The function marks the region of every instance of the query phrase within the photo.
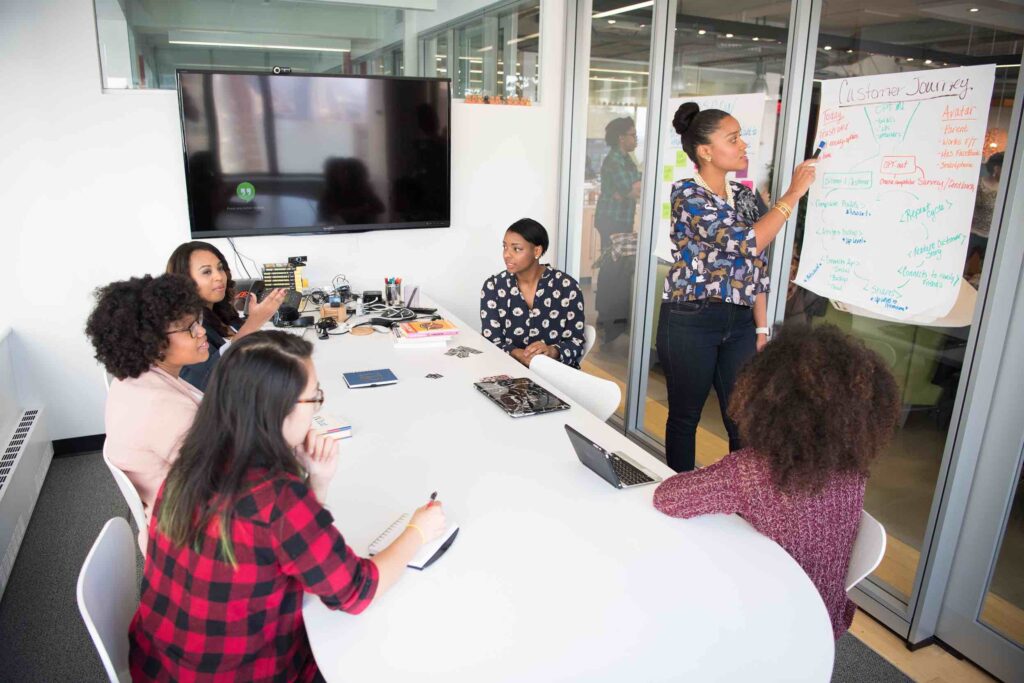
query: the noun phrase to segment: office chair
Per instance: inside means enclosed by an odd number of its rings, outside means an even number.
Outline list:
[[[133,535],[126,519],[115,517],[105,524],[82,565],[77,584],[77,600],[80,612],[111,683],[130,683],[128,633],[131,620],[137,608],[138,584],[136,574],[136,562]]]
[[[549,357],[538,355],[531,360],[530,369],[546,380],[571,399],[603,421],[607,420],[614,412],[620,403],[621,391],[618,385],[613,382],[596,377],[566,365]]]
[[[868,513],[862,510],[859,528],[852,551],[845,582],[846,591],[850,590],[873,571],[880,563],[884,555],[886,546],[886,534],[883,525]]]

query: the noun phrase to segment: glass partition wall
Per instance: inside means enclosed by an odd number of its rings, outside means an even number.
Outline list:
[[[848,312],[791,282],[798,266],[804,226],[803,204],[770,250],[773,278],[768,317],[777,324],[835,324],[861,340],[888,361],[900,387],[903,406],[897,436],[873,467],[864,507],[887,528],[888,548],[880,567],[853,592],[858,604],[899,634],[919,642],[935,634],[966,495],[971,485],[969,464],[984,458],[1006,458],[1006,479],[1019,480],[1021,454],[979,453],[981,436],[965,429],[972,404],[984,406],[990,388],[971,380],[1003,343],[980,345],[977,328],[988,308],[1014,299],[1007,285],[987,292],[1008,215],[1000,212],[1009,187],[1024,193],[1021,177],[1007,178],[1002,169],[1022,128],[1017,86],[1024,40],[1024,21],[994,5],[927,6],[901,1],[794,0],[773,4],[672,0],[639,3],[626,0],[580,0],[574,4],[576,55],[567,92],[573,105],[566,119],[568,181],[563,186],[566,250],[561,263],[580,278],[587,300],[587,319],[598,328],[598,343],[583,365],[585,371],[616,381],[624,390],[618,415],[625,433],[663,458],[667,401],[663,375],[653,349],[664,276],[670,266],[667,214],[670,186],[692,168],[670,126],[677,105],[688,100],[730,111],[739,119],[750,147],[750,167],[736,178],[758,192],[768,205],[789,179],[793,163],[806,157],[814,147],[821,84],[831,79],[988,64],[996,65],[978,187],[962,279],[973,308],[954,325],[890,322]],[[1024,550],[1019,495],[1009,498],[985,591],[978,596],[978,622],[1021,648],[1024,617],[1018,561]],[[726,454],[728,445],[716,396],[711,392],[698,430],[697,463],[705,466]],[[601,201],[602,196],[621,199],[628,180],[641,182],[635,205]],[[628,116],[636,130],[612,129],[608,124]],[[1003,260],[1020,263],[1024,250],[1015,245]]]

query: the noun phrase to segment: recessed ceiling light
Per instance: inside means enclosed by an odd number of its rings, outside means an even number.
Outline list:
[[[832,50],[832,46],[828,45],[827,45],[822,48],[826,51],[830,51]]]
[[[606,23],[611,24],[615,24],[616,22],[616,20],[612,19],[610,19],[606,21],[608,22]]]
[[[979,12],[979,8],[973,7],[969,9],[969,12],[974,13]]]
[[[913,62],[914,60],[915,59],[911,57],[906,59],[907,62]]]
[[[847,54],[851,54],[855,51],[851,49],[846,50]]]
[[[639,27],[641,28],[643,28],[647,25],[645,24],[640,24]]]
[[[932,60],[930,59],[926,59],[924,63],[927,64],[932,64]]]
[[[753,42],[754,40],[755,42],[760,40],[758,36],[757,38],[756,36],[752,38]]]
[[[704,35],[706,34],[706,30],[702,29],[698,30],[698,32],[699,35]]]
[[[733,38],[734,36],[734,34],[730,33],[726,33],[725,36],[727,38]]]

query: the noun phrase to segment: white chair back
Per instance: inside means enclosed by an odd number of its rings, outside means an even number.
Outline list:
[[[135,540],[127,521],[117,516],[105,524],[83,564],[77,583],[77,600],[80,612],[111,683],[126,683],[131,681],[129,666],[129,627],[138,604],[138,584],[136,574]]]
[[[113,376],[101,365],[99,370],[102,372],[105,389],[109,394],[110,387],[113,380]]]
[[[618,385],[613,382],[599,378],[568,366],[547,356],[537,356],[531,361],[530,369],[538,374],[571,399],[603,421],[607,420],[615,411],[621,399],[621,391]]]
[[[868,513],[862,510],[860,524],[851,554],[845,583],[846,591],[850,590],[873,571],[880,563],[884,555],[886,546],[886,534],[883,525]]]
[[[583,353],[581,360],[587,356],[595,344],[597,335],[595,327],[591,325],[585,325],[584,332],[585,343]]]
[[[144,535],[148,527],[143,504],[137,490],[126,474],[114,465],[109,459],[106,453],[106,448],[104,446],[103,459],[111,473],[121,493],[125,499],[130,509],[133,518],[139,530]]]

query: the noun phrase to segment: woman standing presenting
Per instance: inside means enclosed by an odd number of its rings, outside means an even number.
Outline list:
[[[714,109],[701,111],[697,104],[689,101],[679,107],[672,122],[686,153],[698,166],[693,178],[674,183],[671,195],[673,263],[665,282],[662,307],[657,333],[657,353],[666,376],[669,406],[666,430],[667,464],[679,473],[695,468],[695,433],[710,387],[714,385],[733,452],[741,447],[736,427],[725,411],[739,369],[768,338],[766,295],[770,278],[763,252],[772,242],[814,180],[816,160],[806,160],[796,167],[790,187],[768,212],[760,211],[755,193],[741,184],[725,180],[727,172],[747,169],[746,143],[741,139],[739,122],[726,112]]]

